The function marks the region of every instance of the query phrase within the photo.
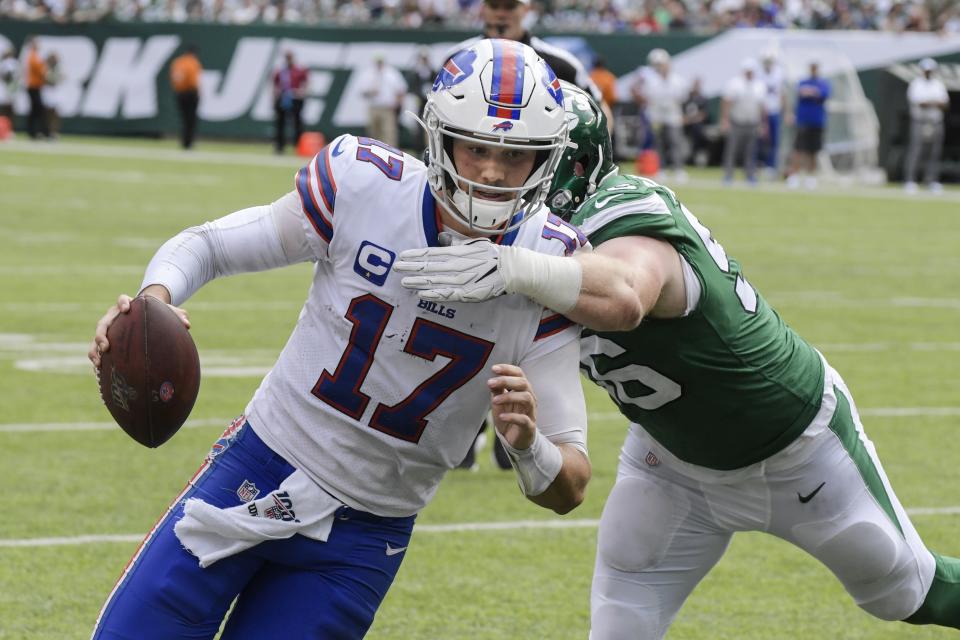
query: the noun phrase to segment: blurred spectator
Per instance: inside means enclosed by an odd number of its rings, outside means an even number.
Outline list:
[[[363,83],[362,96],[368,100],[369,107],[367,132],[369,136],[394,147],[398,146],[398,116],[403,99],[408,89],[407,83],[397,69],[386,63],[382,55],[378,55],[374,60],[374,67],[368,71]]]
[[[918,162],[923,155],[926,160],[924,178],[925,183],[932,192],[939,193],[943,190],[939,180],[940,161],[944,137],[944,114],[949,105],[949,97],[944,82],[933,75],[939,65],[931,58],[924,58],[918,63],[923,75],[913,79],[908,86],[907,96],[910,107],[910,142],[906,158],[905,175],[905,188],[908,193],[914,193],[918,190],[915,180]]]
[[[412,70],[406,73],[408,84],[417,98],[417,106],[414,111],[419,114],[426,102],[427,95],[431,91],[433,82],[437,74],[436,70],[430,60],[430,49],[422,46],[417,53],[417,60]],[[427,143],[426,134],[418,124],[414,123],[415,131],[413,137],[415,150],[421,151],[425,148]]]
[[[14,101],[20,86],[20,66],[13,49],[8,49],[0,60],[0,116],[7,117],[12,125],[14,114]]]
[[[653,131],[656,146],[662,167],[668,166],[674,170],[674,179],[678,182],[686,182],[687,176],[683,168],[683,104],[689,93],[689,87],[686,80],[672,71],[670,54],[663,49],[658,48],[650,51],[647,57],[648,68],[645,72],[642,88],[645,100],[647,116]],[[659,178],[667,180],[665,172]]]
[[[814,60],[809,66],[809,76],[798,83],[795,112],[790,119],[796,126],[794,145],[787,181],[788,187],[795,188],[800,186],[800,171],[807,171],[804,186],[809,189],[816,188],[817,157],[823,145],[823,137],[827,118],[825,104],[830,95],[831,88],[829,81],[818,76],[819,64]]]
[[[535,23],[548,30],[565,31],[655,33],[686,30],[710,34],[730,28],[881,29],[896,31],[919,31],[956,29],[956,2],[934,2],[875,0],[646,0],[642,3],[623,0],[550,0],[531,6],[528,27]],[[0,16],[24,20],[50,20],[70,22],[107,20],[128,21],[189,21],[246,24],[257,22],[308,25],[327,22],[349,25],[391,26],[416,29],[423,26],[472,27],[476,22],[483,0],[0,0]]]
[[[614,105],[617,101],[616,87],[617,77],[606,66],[606,62],[604,58],[598,55],[594,61],[593,67],[590,73],[590,78],[599,90],[603,99],[608,105]]]
[[[308,72],[306,68],[296,64],[293,52],[288,50],[284,55],[285,63],[280,69],[275,71],[273,78],[273,88],[275,119],[275,151],[278,155],[283,153],[286,142],[286,126],[287,120],[292,120],[294,132],[292,143],[296,146],[303,131],[301,114],[306,93],[308,78]]]
[[[409,83],[418,99],[419,107],[423,106],[430,91],[437,72],[430,60],[430,50],[426,47],[421,47],[418,51],[417,56],[417,60],[413,68],[409,73]]]
[[[181,119],[181,146],[185,149],[191,149],[195,139],[197,124],[197,114],[199,102],[199,85],[202,72],[202,67],[197,56],[198,50],[196,46],[191,44],[187,46],[183,54],[174,59],[171,65],[170,78]]]
[[[742,155],[745,175],[748,183],[755,184],[756,146],[757,140],[765,128],[765,108],[766,92],[763,83],[757,78],[758,66],[755,60],[748,58],[741,63],[741,74],[729,80],[724,90],[721,108],[721,132],[726,135],[724,154],[724,184],[732,184],[734,169],[737,158]]]
[[[690,146],[690,159],[693,164],[702,167],[707,165],[709,160],[708,153],[708,140],[706,136],[705,128],[709,120],[708,101],[702,92],[702,80],[698,77],[693,80],[690,92],[683,106],[683,112],[684,134]]]
[[[30,109],[28,117],[28,133],[31,139],[36,139],[42,135],[48,138],[49,132],[46,121],[46,115],[41,93],[46,80],[47,66],[40,53],[38,44],[35,38],[31,38],[27,44],[28,52],[25,77],[30,103]]]
[[[764,84],[766,95],[765,105],[766,115],[766,135],[761,139],[760,158],[766,168],[767,178],[772,180],[779,176],[778,167],[778,157],[781,122],[781,117],[784,110],[786,97],[785,86],[785,77],[777,59],[777,51],[771,48],[765,51],[762,57],[762,66],[759,73],[759,80]]]
[[[46,72],[43,86],[41,90],[41,97],[45,112],[45,120],[49,136],[52,140],[58,138],[60,129],[59,100],[59,93],[56,89],[63,79],[62,71],[59,64],[59,59],[56,53],[51,52],[46,59]]]

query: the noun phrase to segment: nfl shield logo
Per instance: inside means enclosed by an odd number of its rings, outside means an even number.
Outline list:
[[[236,493],[241,502],[245,503],[255,499],[259,494],[260,492],[253,482],[245,479],[241,486],[237,489]]]
[[[652,467],[659,465],[660,462],[658,458],[652,451],[648,451],[645,460],[646,464]]]

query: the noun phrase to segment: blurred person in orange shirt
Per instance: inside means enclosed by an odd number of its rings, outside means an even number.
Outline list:
[[[602,56],[596,56],[593,67],[590,73],[590,78],[599,89],[604,101],[609,105],[614,105],[617,101],[617,96],[616,89],[617,77],[607,68],[605,60]]]
[[[36,139],[42,135],[49,138],[49,133],[41,91],[46,81],[47,71],[47,66],[39,51],[39,46],[35,38],[31,38],[27,44],[29,52],[26,65],[26,82],[30,103],[30,109],[28,117],[28,133],[31,139]]]
[[[181,117],[181,144],[184,149],[191,149],[195,138],[197,125],[197,114],[199,102],[199,88],[202,66],[197,56],[198,49],[195,45],[191,44],[186,47],[185,52],[176,58],[171,65],[170,76],[172,88],[174,92]]]

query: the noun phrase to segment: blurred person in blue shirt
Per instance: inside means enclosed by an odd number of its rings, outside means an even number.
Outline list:
[[[801,183],[800,171],[805,171],[807,175],[803,183],[806,188],[813,189],[817,184],[816,176],[817,156],[823,145],[823,136],[827,120],[825,104],[829,98],[831,90],[829,81],[818,76],[819,64],[814,60],[810,64],[810,75],[798,83],[795,113],[788,117],[788,122],[792,121],[797,127],[787,180],[788,187],[797,188]]]

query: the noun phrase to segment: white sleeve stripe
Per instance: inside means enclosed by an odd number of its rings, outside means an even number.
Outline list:
[[[332,227],[332,221],[333,213],[330,202],[328,204],[326,196],[320,188],[320,176],[318,168],[318,163],[319,153],[309,164],[310,179],[309,186],[311,193],[319,211],[325,222]]]

